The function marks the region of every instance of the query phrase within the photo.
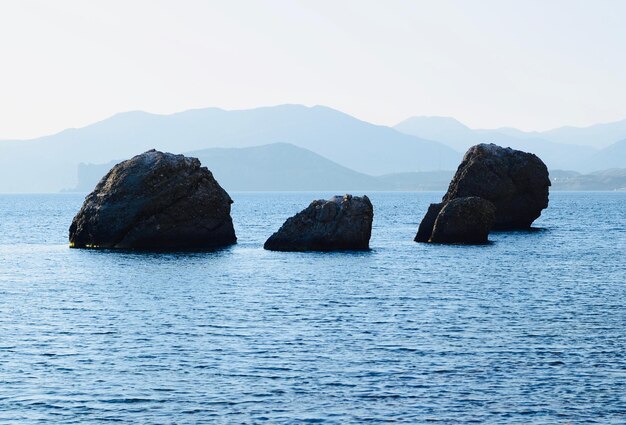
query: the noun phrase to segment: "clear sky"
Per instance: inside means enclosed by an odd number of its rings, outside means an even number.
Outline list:
[[[0,7],[0,138],[26,138],[48,134],[65,128],[82,126],[122,111],[137,110],[165,113],[210,106],[237,109],[288,103],[330,106],[370,122],[392,125],[412,115],[450,115],[475,128],[512,126],[527,130],[540,130],[565,125],[581,126],[626,118],[626,0],[429,0],[265,0],[261,1],[213,0],[1,0]]]

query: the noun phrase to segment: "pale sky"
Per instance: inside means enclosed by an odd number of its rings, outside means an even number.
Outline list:
[[[249,0],[169,0],[0,0],[0,139],[36,137],[95,122],[116,113],[131,110],[167,113],[209,106],[237,109],[289,103],[329,106],[374,123],[392,125],[412,115],[453,116],[475,129],[511,126],[527,130],[541,130],[566,125],[582,126],[626,118],[626,1],[614,0],[433,0],[429,1],[403,0]]]

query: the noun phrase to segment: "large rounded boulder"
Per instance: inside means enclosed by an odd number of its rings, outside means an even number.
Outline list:
[[[465,197],[461,198],[456,198],[443,205],[435,220],[432,233],[428,242],[439,243],[483,244],[488,242],[488,236],[494,222],[495,216],[495,206],[490,202],[478,197]]]
[[[354,197],[350,195],[336,196],[328,200],[315,200],[305,209],[287,220],[264,244],[265,249],[277,251],[326,251],[349,250],[368,250],[373,218],[373,207],[368,197]]]
[[[220,186],[206,167],[202,167],[198,159],[151,150],[115,165],[86,198],[81,209],[74,218],[69,230],[70,247],[79,248],[106,248],[152,250],[196,250],[209,249],[236,243],[236,238],[230,213],[232,201],[227,192]]]
[[[466,153],[443,198],[443,203],[462,197],[477,196],[492,202],[496,206],[494,228],[499,230],[526,229],[530,227],[533,221],[539,217],[543,209],[547,208],[550,182],[546,165],[534,154],[498,146],[494,144],[480,144],[470,148]]]

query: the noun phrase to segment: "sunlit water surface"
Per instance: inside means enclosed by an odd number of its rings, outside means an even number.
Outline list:
[[[626,193],[552,193],[549,209],[535,223],[536,231],[491,234],[492,244],[485,246],[439,246],[411,242],[427,204],[440,199],[441,193],[371,193],[375,217],[370,253],[283,253],[263,251],[262,242],[290,216],[316,198],[328,198],[331,193],[232,193],[238,245],[212,253],[149,254],[68,249],[67,229],[83,198],[76,195],[0,195],[0,423],[93,423],[106,420],[139,423],[421,423],[425,422],[564,423],[626,423]]]

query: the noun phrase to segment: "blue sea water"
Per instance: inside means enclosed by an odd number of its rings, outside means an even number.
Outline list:
[[[263,251],[262,243],[289,216],[305,207],[312,199],[330,197],[331,193],[232,193],[238,245],[215,252],[165,254],[78,250],[68,249],[67,229],[83,198],[77,195],[0,195],[0,423],[338,423],[626,423],[626,193],[552,193],[549,207],[535,223],[535,231],[492,233],[490,246],[447,246],[412,243],[419,222],[429,203],[440,199],[442,193],[371,193],[375,214],[370,253],[284,253]]]

